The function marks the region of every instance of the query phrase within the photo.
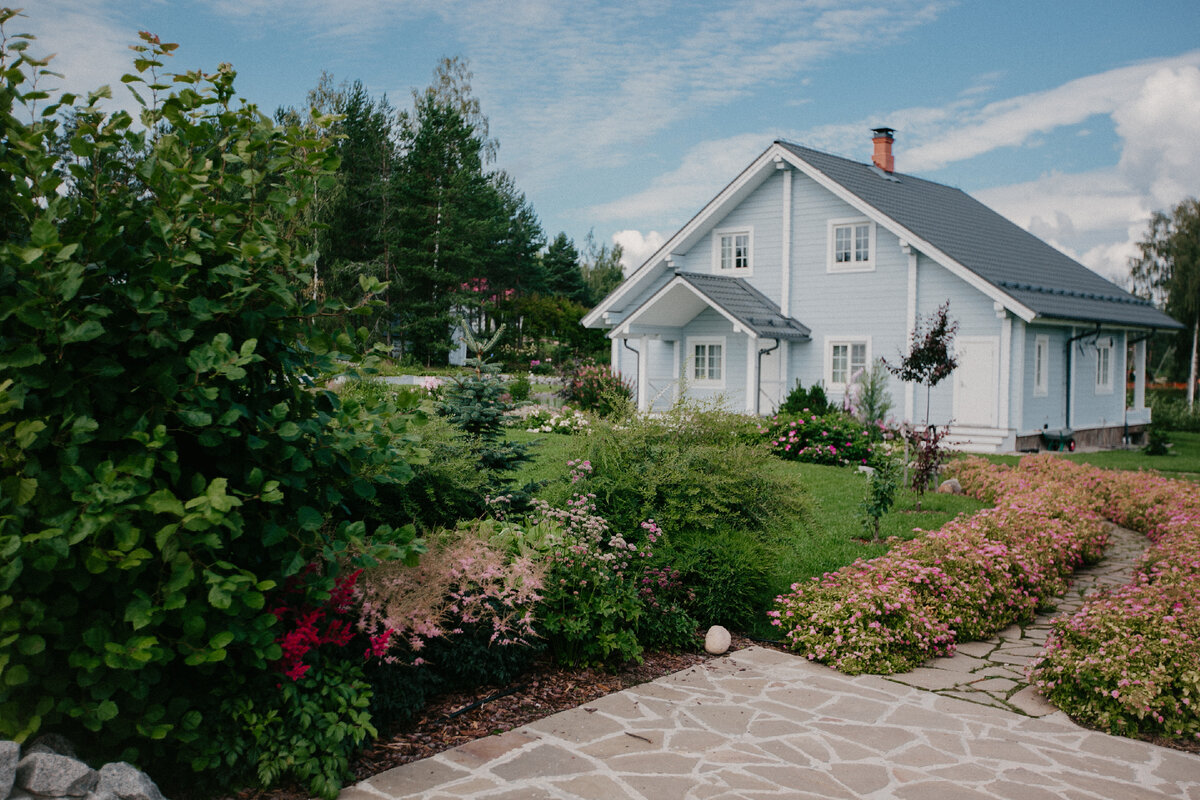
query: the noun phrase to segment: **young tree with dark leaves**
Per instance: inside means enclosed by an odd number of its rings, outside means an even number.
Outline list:
[[[925,421],[923,431],[910,430],[907,436],[909,443],[915,448],[916,458],[911,485],[915,492],[924,493],[945,458],[940,444],[946,433],[945,429],[938,431],[928,424],[931,389],[951,374],[959,363],[953,352],[953,340],[959,324],[949,318],[949,299],[926,320],[919,320],[913,331],[909,353],[896,364],[884,363],[890,372],[905,382],[923,384],[927,390]]]
[[[923,384],[927,389],[925,424],[928,427],[931,388],[951,374],[958,364],[957,358],[953,353],[953,341],[959,322],[948,319],[949,299],[926,320],[919,320],[913,332],[909,353],[896,364],[884,362],[890,372],[905,382]]]

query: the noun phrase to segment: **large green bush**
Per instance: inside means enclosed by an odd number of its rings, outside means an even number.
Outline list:
[[[370,515],[376,488],[406,481],[404,414],[350,414],[334,394],[312,385],[353,342],[315,332],[311,320],[336,312],[309,299],[314,257],[303,248],[309,194],[332,164],[329,149],[301,130],[279,128],[234,96],[232,69],[163,77],[160,65],[173,48],[144,33],[134,75],[126,78],[146,103],[139,129],[125,112],[103,113],[94,94],[73,108],[69,129],[55,120],[76,98],[50,99],[31,89],[31,76],[46,65],[26,56],[27,39],[9,38],[0,59],[0,215],[5,235],[0,244],[0,674],[0,737],[22,741],[51,728],[78,738],[87,754],[160,766],[160,780],[189,784],[188,767],[231,778],[263,765],[263,751],[297,739],[311,743],[272,763],[264,778],[292,771],[322,796],[335,794],[345,752],[369,730],[361,679],[361,650],[356,661],[324,653],[309,679],[292,683],[277,672],[285,612],[275,607],[286,580],[315,608],[326,602],[340,565],[378,544],[395,556],[411,551],[411,530],[394,532]]]

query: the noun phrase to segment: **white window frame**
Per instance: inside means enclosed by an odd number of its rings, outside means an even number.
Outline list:
[[[1113,356],[1114,348],[1111,342],[1106,344],[1096,343],[1096,370],[1095,395],[1111,395],[1114,390],[1114,367]],[[1102,372],[1102,366],[1107,368]]]
[[[832,219],[828,221],[827,244],[827,272],[861,272],[874,271],[876,267],[877,245],[876,238],[876,224],[863,216],[858,218]],[[850,236],[850,249],[851,261],[837,262],[836,238],[838,229],[848,229]],[[857,236],[857,229],[861,226],[867,226],[868,258],[861,261],[855,260]]]
[[[724,389],[726,384],[728,347],[725,337],[687,337],[686,342],[686,359],[685,376],[689,385],[700,388]],[[707,348],[715,345],[720,346],[721,352],[719,368],[720,372],[720,378],[715,380],[710,378],[697,378],[696,346],[703,346]]]
[[[853,345],[864,345],[864,354],[863,369],[869,369],[872,363],[872,357],[871,336],[848,335],[826,337],[824,349],[824,379],[825,385],[829,391],[846,392],[854,373],[853,350]],[[848,346],[847,353],[847,373],[845,382],[838,382],[834,380],[833,369],[833,353],[835,346]]]
[[[1034,368],[1033,397],[1048,397],[1049,361],[1050,351],[1048,335],[1036,335],[1035,342],[1033,364]]]
[[[754,252],[754,234],[753,227],[746,227],[726,228],[714,230],[712,234],[712,272],[719,275],[744,276],[753,274]],[[724,237],[736,237],[739,236],[747,236],[746,257],[746,266],[740,267],[722,268],[722,245]]]

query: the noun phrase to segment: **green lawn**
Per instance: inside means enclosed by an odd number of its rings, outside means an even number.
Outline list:
[[[1103,468],[1121,470],[1134,470],[1147,469],[1156,470],[1168,477],[1182,478],[1195,481],[1200,480],[1200,433],[1172,432],[1169,434],[1172,445],[1168,454],[1160,456],[1147,455],[1139,449],[1125,450],[1111,450],[1083,453],[1067,453],[1060,456],[1076,463],[1084,463]],[[993,463],[1016,464],[1020,456],[987,456]]]

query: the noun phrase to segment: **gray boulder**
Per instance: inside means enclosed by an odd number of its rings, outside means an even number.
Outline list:
[[[114,796],[123,800],[166,800],[154,782],[144,773],[132,765],[125,762],[116,762],[104,765],[99,772],[99,780],[94,794]]]
[[[950,478],[940,484],[937,489],[937,493],[943,493],[961,495],[965,493],[959,481],[955,478]]]
[[[36,752],[46,752],[69,757],[79,760],[79,755],[71,741],[67,737],[54,733],[49,733],[38,736],[25,749],[26,755]]]
[[[14,741],[0,741],[0,799],[5,798],[9,795],[13,787],[20,755],[20,746]]]
[[[81,762],[67,756],[43,752],[36,752],[23,757],[18,764],[16,778],[16,786],[33,794],[51,797],[84,797],[98,784],[99,773]]]

